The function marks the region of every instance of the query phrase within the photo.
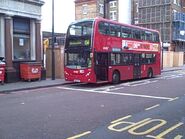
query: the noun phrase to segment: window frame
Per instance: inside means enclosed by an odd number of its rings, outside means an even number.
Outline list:
[[[102,21],[98,23],[98,32],[103,35],[109,35],[110,34],[109,23]],[[102,27],[104,28],[100,28],[101,25],[104,25]]]
[[[83,15],[87,15],[88,13],[88,5],[87,4],[83,4],[82,7],[82,13]]]
[[[31,43],[31,20],[26,18],[16,17],[14,18],[13,19],[13,60],[15,61],[19,61],[32,60],[31,54],[32,56]]]
[[[121,26],[121,37],[124,38],[132,38],[132,29],[128,27],[125,26]],[[125,29],[125,33],[124,31],[125,35],[127,33],[128,36],[126,37],[123,36],[123,29]],[[127,32],[126,33],[126,31],[127,31]]]

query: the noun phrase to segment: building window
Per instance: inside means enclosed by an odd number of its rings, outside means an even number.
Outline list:
[[[83,14],[87,14],[88,12],[88,8],[87,4],[83,5],[82,6],[82,12]]]
[[[99,12],[100,14],[104,14],[104,5],[103,4],[99,4]]]
[[[117,12],[115,11],[110,11],[110,19],[113,20],[117,20]]]
[[[180,0],[174,0],[173,3],[179,6],[180,6]]]
[[[117,7],[117,1],[112,1],[108,4],[110,4],[110,8],[114,8]]]
[[[138,9],[139,6],[137,1],[136,6],[136,13],[139,13],[139,7]]]
[[[14,18],[13,21],[13,56],[14,60],[29,60],[31,59],[31,55],[30,40],[30,20],[28,19],[18,18]]]

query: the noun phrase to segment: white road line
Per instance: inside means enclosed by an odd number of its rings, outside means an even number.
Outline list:
[[[125,88],[126,87],[120,87],[111,89],[109,90],[113,91]]]
[[[145,83],[146,82],[151,81],[149,80],[138,80],[140,81],[136,81],[120,84],[126,86],[131,86],[135,84]]]
[[[178,135],[173,139],[182,139],[184,137],[182,135]]]
[[[92,91],[112,91],[122,89],[126,87],[121,87],[111,86],[109,87],[101,87],[96,89],[92,89]]]
[[[88,131],[81,134],[77,135],[76,135],[72,137],[66,138],[69,139],[75,139],[80,138],[89,134],[91,134],[91,131]]]
[[[167,79],[173,79],[178,78],[182,78],[184,76],[174,76],[170,78]]]
[[[138,84],[130,85],[134,87],[144,85],[154,83],[158,81],[156,80],[154,81],[149,81]]]
[[[167,101],[174,101],[178,99],[179,99],[179,97],[175,97],[177,98],[174,98],[170,100]]]
[[[149,80],[136,81],[132,82],[124,83],[118,86],[122,86],[133,87],[143,85],[154,83],[159,81],[160,80],[155,80],[147,79]]]
[[[102,87],[95,89],[91,89],[95,91],[98,90],[109,90],[114,87],[116,86],[105,86],[107,87]]]
[[[144,109],[147,111],[155,108],[160,106],[160,104],[156,104],[158,105],[155,105],[151,107]]]
[[[157,79],[165,79],[166,80],[170,79],[181,78],[185,76],[179,75],[165,75],[167,76],[163,76]]]
[[[66,87],[57,87],[58,89],[62,89],[74,91],[80,91],[93,93],[91,92],[95,93],[104,94],[114,95],[127,96],[133,97],[148,98],[153,99],[168,100],[172,100],[175,98],[163,97],[154,96],[144,95],[133,94],[127,93],[118,93],[114,92],[100,91],[89,90],[83,89],[68,88]]]

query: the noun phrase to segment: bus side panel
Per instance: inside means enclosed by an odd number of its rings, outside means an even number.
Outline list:
[[[112,82],[112,76],[114,71],[119,71],[120,75],[120,80],[126,80],[133,79],[133,66],[131,65],[129,66],[108,66],[112,68],[109,68],[109,79],[108,77],[109,82]]]
[[[153,76],[154,74],[155,76],[156,72],[155,64],[145,64],[141,66],[141,78],[147,78],[148,74],[149,67],[150,68],[152,68],[153,72]]]
[[[153,76],[160,75],[161,74],[160,59],[160,53],[156,52],[158,53],[154,53],[156,54],[156,58],[155,63],[149,64],[143,64],[141,65],[141,69],[142,73],[141,71],[141,76],[142,78],[146,78],[148,76],[148,72],[150,68],[151,68],[153,72]]]
[[[96,22],[95,27],[94,34],[95,32],[94,39],[94,45],[95,51],[100,52],[109,52],[114,50],[115,49],[119,49],[121,51],[122,42],[122,38],[120,37],[113,36],[109,35],[101,34],[98,29],[98,23],[100,22]]]
[[[103,50],[101,49],[108,50],[107,44],[108,40],[108,38],[109,38],[111,37],[107,35],[103,35],[99,33],[98,28],[98,22],[95,23],[94,37],[93,42],[94,40],[93,46],[94,44],[93,48],[95,48],[93,50],[97,52],[101,52]]]

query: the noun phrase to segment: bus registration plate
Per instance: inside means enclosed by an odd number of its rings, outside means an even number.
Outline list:
[[[78,82],[79,84],[80,80],[76,79],[74,79],[74,82]]]

